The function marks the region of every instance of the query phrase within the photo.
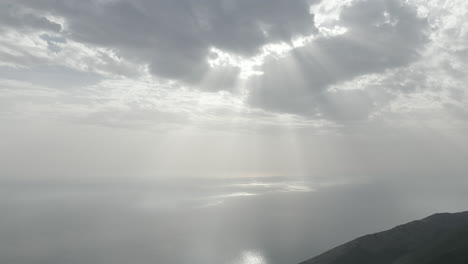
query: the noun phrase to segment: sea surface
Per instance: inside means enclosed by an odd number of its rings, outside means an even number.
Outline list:
[[[426,216],[441,208],[463,204],[448,197],[442,199],[434,192],[425,199],[420,193],[414,196],[419,199],[411,199],[413,187],[405,189],[403,185],[374,182],[350,183],[343,181],[306,180],[302,178],[274,177],[248,177],[244,178],[201,178],[154,180],[129,180],[37,181],[15,181],[3,182],[0,186],[0,263],[35,264],[39,263],[56,264],[72,263],[99,264],[136,264],[151,263],[178,264],[182,263],[201,264],[272,264],[297,263],[358,236],[383,230],[408,221]],[[467,197],[466,190],[453,188],[454,197]]]

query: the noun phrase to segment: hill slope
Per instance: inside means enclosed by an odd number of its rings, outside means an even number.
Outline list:
[[[412,264],[464,264],[468,263],[468,212],[451,214],[447,213],[433,215],[426,218],[401,225],[389,230],[374,234],[364,236],[330,250],[301,264]]]

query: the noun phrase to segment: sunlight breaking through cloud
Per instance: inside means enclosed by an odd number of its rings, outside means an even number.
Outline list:
[[[438,211],[462,210],[466,205],[468,145],[468,0],[0,0],[0,214],[0,263],[185,264],[293,264],[353,236]]]

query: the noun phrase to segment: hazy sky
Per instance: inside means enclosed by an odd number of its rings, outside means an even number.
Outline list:
[[[0,0],[0,211],[0,263],[87,264],[170,263],[219,264],[273,264],[296,263],[351,238],[440,211],[468,210],[468,1],[461,0]]]

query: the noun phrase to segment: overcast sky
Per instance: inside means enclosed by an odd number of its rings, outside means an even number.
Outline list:
[[[461,0],[23,0],[0,0],[0,210],[4,211],[0,226],[0,263],[76,263],[117,264],[136,263],[265,264],[296,263],[354,237],[386,228],[436,212],[468,210],[468,87],[468,2]]]

